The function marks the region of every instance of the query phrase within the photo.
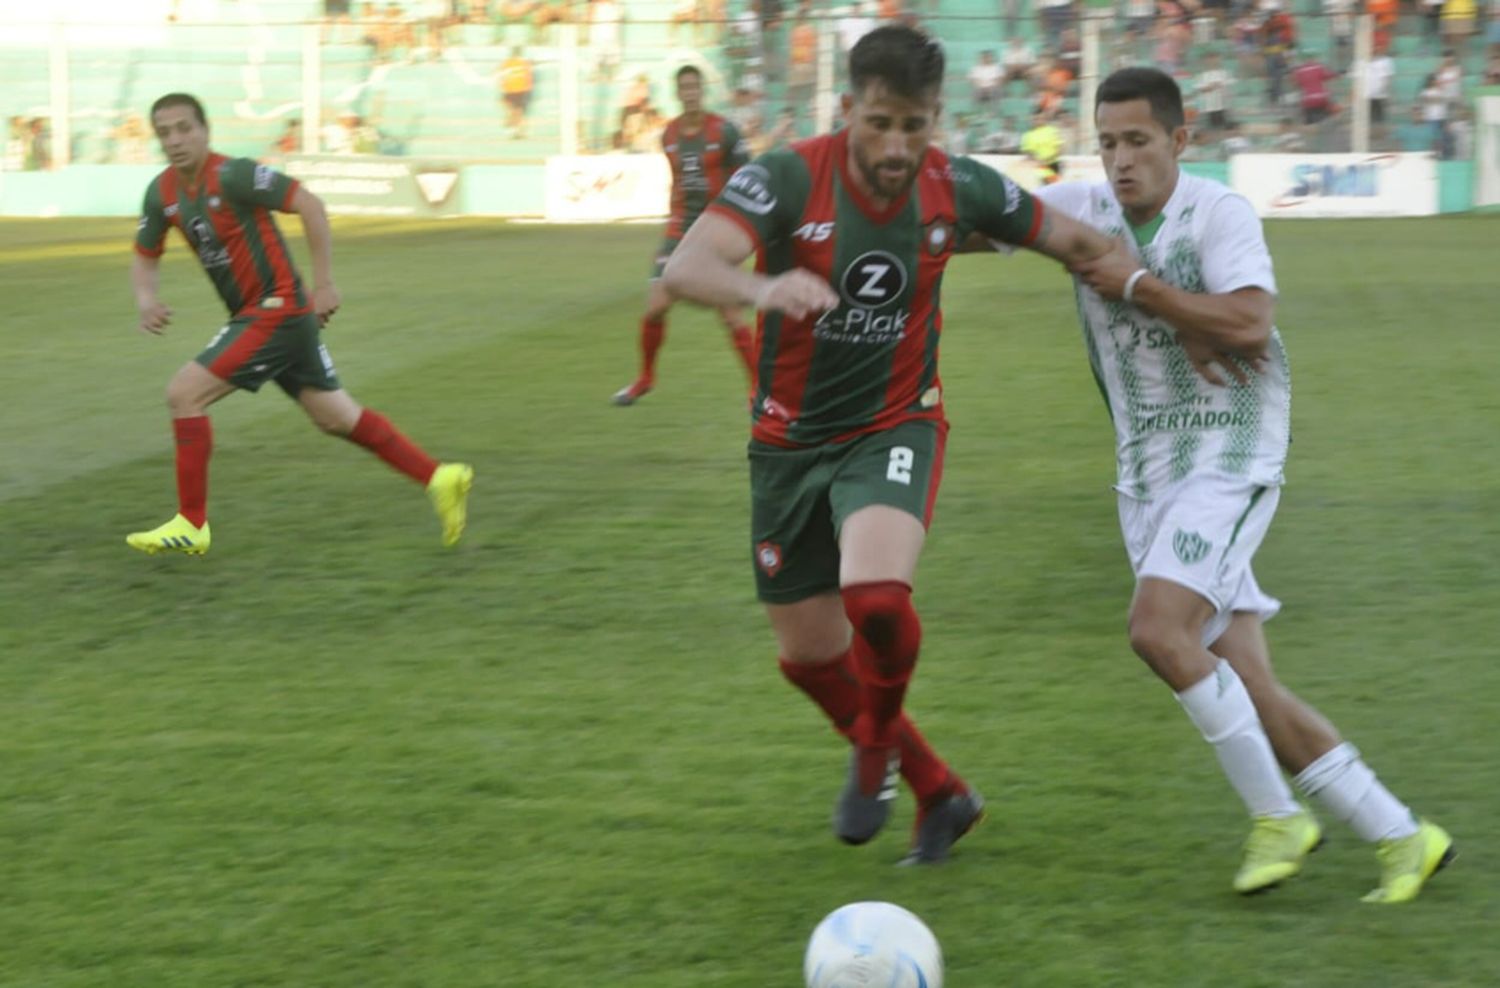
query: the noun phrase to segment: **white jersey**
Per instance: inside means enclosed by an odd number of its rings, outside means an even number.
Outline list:
[[[1078,308],[1092,370],[1108,405],[1117,436],[1117,491],[1147,501],[1190,475],[1214,474],[1242,479],[1254,485],[1281,485],[1290,431],[1290,378],[1286,355],[1278,332],[1273,327],[1265,373],[1252,375],[1249,385],[1214,386],[1197,375],[1169,324],[1123,302],[1109,302],[1075,279]],[[1276,293],[1272,263],[1257,214],[1247,200],[1219,182],[1182,173],[1148,243],[1138,246],[1108,182],[1062,182],[1034,193],[1048,206],[1129,243],[1145,268],[1169,284],[1193,293],[1221,294],[1252,286]]]

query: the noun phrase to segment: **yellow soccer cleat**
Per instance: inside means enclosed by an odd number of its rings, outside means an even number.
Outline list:
[[[203,555],[211,546],[211,533],[207,520],[201,528],[195,526],[179,513],[168,522],[150,531],[132,533],[127,536],[127,544],[133,548],[151,555],[163,552],[179,552],[190,555]]]
[[[427,491],[443,528],[442,536],[443,544],[451,547],[459,541],[466,524],[467,497],[472,486],[474,472],[472,466],[456,463],[439,465],[428,482]]]
[[[1242,894],[1251,894],[1268,889],[1299,873],[1308,854],[1321,845],[1323,839],[1322,828],[1311,811],[1303,810],[1288,817],[1258,817],[1254,819],[1252,831],[1245,844],[1245,858],[1233,882],[1234,890]]]
[[[1382,869],[1380,886],[1363,897],[1362,901],[1369,903],[1392,904],[1408,902],[1416,898],[1429,878],[1457,857],[1453,840],[1448,833],[1436,825],[1422,820],[1417,832],[1409,837],[1378,841],[1376,853]]]

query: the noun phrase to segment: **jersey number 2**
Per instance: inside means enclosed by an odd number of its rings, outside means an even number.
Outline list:
[[[914,453],[911,448],[903,446],[891,448],[886,480],[908,485],[911,483],[911,473],[914,461]]]

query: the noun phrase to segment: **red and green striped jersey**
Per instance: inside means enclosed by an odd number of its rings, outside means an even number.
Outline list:
[[[736,127],[723,117],[705,112],[700,128],[690,133],[685,130],[684,117],[679,116],[668,123],[663,132],[662,143],[672,171],[671,201],[667,237],[680,239],[705,208],[721,191],[730,175],[749,160],[747,149]]]
[[[957,246],[973,231],[1018,246],[1030,243],[1040,228],[1043,206],[1016,184],[982,164],[928,148],[910,191],[884,209],[875,209],[849,176],[847,131],[840,131],[773,152],[738,170],[709,209],[738,223],[756,242],[757,270],[770,276],[801,267],[825,278],[842,299],[835,309],[799,320],[778,312],[762,312],[759,319],[756,396],[752,437],[779,446],[805,446],[837,441],[911,420],[944,418],[937,356],[942,323],[940,296],[943,273]]]
[[[168,226],[176,226],[196,255],[232,315],[259,304],[266,298],[278,297],[288,315],[307,308],[309,304],[290,254],[270,210],[287,211],[299,185],[296,180],[248,158],[233,159],[210,152],[197,185],[189,185],[173,167],[161,172],[147,188],[134,246],[144,256],[157,257],[163,253]]]

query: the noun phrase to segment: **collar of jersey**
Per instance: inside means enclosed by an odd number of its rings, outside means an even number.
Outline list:
[[[180,187],[188,197],[196,199],[203,191],[207,184],[208,177],[213,169],[217,167],[224,160],[228,160],[223,156],[210,150],[197,177],[196,183],[179,179]]]
[[[871,221],[880,224],[890,221],[904,208],[911,194],[911,186],[884,210],[875,208],[857,186],[849,171],[848,129],[844,127],[835,136],[834,153],[836,157],[840,176],[844,189],[858,209]],[[918,176],[925,165],[928,151],[924,151],[923,155],[918,164]]]

